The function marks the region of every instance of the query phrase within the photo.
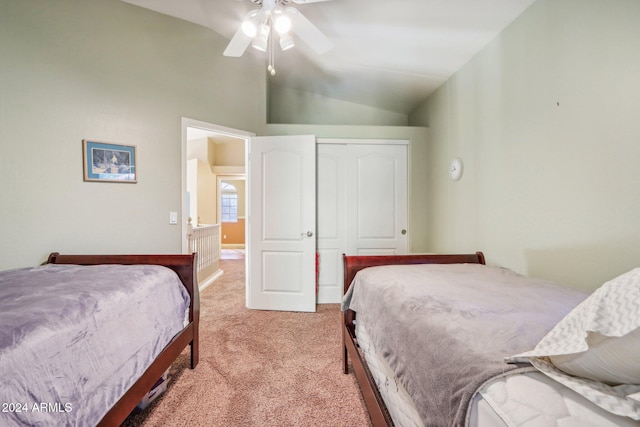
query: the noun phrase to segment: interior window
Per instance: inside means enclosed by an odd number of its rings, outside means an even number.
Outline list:
[[[238,199],[237,192],[236,188],[232,185],[223,181],[221,184],[221,204],[222,222],[237,222],[238,218]]]

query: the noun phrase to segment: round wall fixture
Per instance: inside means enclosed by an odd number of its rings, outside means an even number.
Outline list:
[[[451,179],[455,181],[459,181],[463,174],[463,163],[461,159],[459,158],[454,158],[451,162],[449,168],[449,174]]]

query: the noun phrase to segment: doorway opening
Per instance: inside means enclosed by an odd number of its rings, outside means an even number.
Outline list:
[[[212,227],[222,228],[222,202],[220,185],[223,179],[245,183],[246,175],[248,141],[256,134],[187,118],[182,118],[182,127],[181,163],[182,167],[181,199],[182,211],[182,253],[190,253],[188,237],[192,228]],[[243,208],[246,204],[246,193],[242,184],[242,191],[236,193],[236,203]],[[221,234],[214,251],[217,255],[217,259],[221,258],[223,241]],[[248,235],[243,214],[242,216],[242,235]],[[236,227],[239,215],[236,211]],[[248,246],[245,240],[242,250]]]
[[[246,247],[246,232],[247,228],[246,219],[246,183],[245,174],[237,174],[233,175],[217,175],[218,218],[221,228],[221,245],[222,257],[228,256],[228,259],[236,259],[239,255],[244,254]]]

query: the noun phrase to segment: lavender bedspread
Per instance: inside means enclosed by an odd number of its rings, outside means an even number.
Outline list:
[[[465,426],[469,402],[476,390],[487,380],[516,369],[527,369],[504,363],[504,357],[530,349],[562,318],[588,295],[581,292],[544,281],[523,277],[509,270],[473,264],[456,264],[452,265],[414,265],[371,267],[358,272],[343,302],[343,308],[348,307],[357,312],[357,321],[363,322],[379,354],[385,359],[413,400],[425,426]]]
[[[175,273],[168,268],[148,265],[123,266],[119,265],[78,266],[74,265],[47,265],[39,267],[0,272],[0,406],[0,426],[94,426],[140,376],[175,335],[183,329],[188,318],[189,296]]]

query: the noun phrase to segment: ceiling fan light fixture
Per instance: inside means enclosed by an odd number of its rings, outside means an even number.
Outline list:
[[[260,51],[265,52],[267,49],[267,45],[269,38],[270,30],[270,26],[264,23],[258,27],[258,31],[256,36],[252,42],[252,47]]]
[[[241,57],[249,45],[259,51],[267,53],[268,59],[268,66],[267,70],[271,75],[275,75],[275,57],[276,43],[279,43],[281,50],[286,51],[296,46],[292,32],[301,40],[311,47],[318,54],[324,53],[333,47],[331,41],[312,23],[301,13],[293,7],[285,7],[292,2],[298,4],[318,2],[328,0],[249,0],[262,8],[250,11],[237,29],[223,54],[230,57]],[[277,41],[274,33],[279,33]]]
[[[280,35],[280,46],[282,51],[285,51],[295,46],[295,43],[292,37],[292,36],[287,33],[285,33]]]
[[[252,10],[245,19],[242,23],[242,30],[245,35],[251,38],[255,37],[257,34],[259,18],[259,14],[260,10]]]
[[[291,28],[291,19],[287,16],[284,14],[281,13],[277,14],[274,20],[274,27],[279,34],[286,34]]]
[[[245,35],[252,38],[256,36],[257,34],[257,28],[253,22],[249,21],[244,21],[242,24],[242,29]]]

